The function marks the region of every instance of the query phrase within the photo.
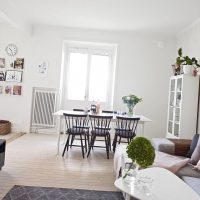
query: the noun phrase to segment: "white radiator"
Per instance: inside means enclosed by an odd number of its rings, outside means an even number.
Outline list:
[[[57,91],[56,89],[48,88],[41,88],[35,87],[33,88],[32,103],[31,122],[31,128],[51,128],[55,127],[55,120],[53,114],[55,112],[56,106],[57,95]]]

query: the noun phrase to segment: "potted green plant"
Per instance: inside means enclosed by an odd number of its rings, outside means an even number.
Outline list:
[[[123,96],[122,99],[125,105],[126,104],[128,108],[128,113],[129,115],[133,115],[133,109],[137,103],[141,102],[142,100],[142,98],[135,96],[137,95],[129,94],[131,95]]]
[[[137,137],[133,138],[127,147],[127,151],[126,151],[128,156],[132,161],[132,162],[127,171],[123,176],[125,179],[128,174],[130,169],[134,166],[135,170],[134,174],[136,174],[135,176],[137,177],[137,170],[140,168],[146,168],[152,165],[154,161],[155,157],[155,152],[154,148],[151,143],[147,138],[143,137]]]
[[[176,59],[176,67],[177,67],[181,68],[179,67],[183,66],[183,72],[186,74],[194,74],[192,75],[196,76],[198,69],[200,66],[200,65],[195,57],[190,58],[189,56],[183,56],[182,53],[182,48],[179,48],[178,53],[178,57]]]

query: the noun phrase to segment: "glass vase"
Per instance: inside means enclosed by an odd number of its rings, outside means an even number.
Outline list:
[[[124,183],[130,185],[135,183],[137,178],[138,171],[138,167],[139,168],[137,164],[132,162],[133,161],[129,158],[128,158],[127,154],[122,154],[122,178]]]
[[[128,115],[131,116],[133,115],[133,110],[135,105],[133,104],[127,104],[128,110]]]

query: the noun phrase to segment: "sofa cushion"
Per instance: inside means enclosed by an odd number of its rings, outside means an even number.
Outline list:
[[[191,177],[187,176],[183,176],[182,178],[185,182],[187,184],[195,191],[200,195],[200,179],[198,178]]]
[[[193,153],[192,154],[191,159],[191,163],[196,165],[197,163],[200,159],[200,137],[199,137],[196,147]]]
[[[175,174],[181,178],[184,176],[188,176],[193,177],[200,178],[200,172],[197,170],[195,170],[193,165],[189,164],[186,165],[179,170],[179,171]]]
[[[200,172],[200,159],[198,162],[194,167],[194,168]]]
[[[168,154],[163,152],[157,151],[155,151],[156,154],[155,159],[153,165],[153,166],[160,167],[167,169],[172,172],[175,173],[178,171],[187,164],[190,160],[189,158],[181,157]]]
[[[121,145],[117,145],[114,156],[114,169],[116,173],[116,178],[118,178],[120,174],[120,171],[122,163],[122,154],[126,154],[126,152],[127,144],[119,144]]]
[[[173,155],[175,151],[175,147],[174,143],[169,140],[166,138],[152,138],[151,142],[155,150],[163,152],[170,154],[172,154]]]
[[[190,147],[189,151],[188,151],[186,156],[189,157],[191,157],[195,149],[199,138],[199,134],[195,134],[193,137]]]

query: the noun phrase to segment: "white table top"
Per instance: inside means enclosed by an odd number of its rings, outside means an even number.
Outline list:
[[[123,183],[122,178],[117,179],[114,183],[117,188],[133,197],[143,200],[200,200],[200,196],[194,191],[183,181],[174,174],[171,172],[163,168],[153,167],[152,168],[148,168],[143,170],[139,170],[139,172],[138,172],[140,176],[145,176],[150,177],[153,179],[152,190],[152,195],[153,196],[149,197],[143,194],[134,187],[134,185],[130,186],[126,184]]]
[[[67,110],[60,110],[52,114],[58,116],[63,116],[63,113],[76,114],[83,114],[84,112],[77,111]],[[153,121],[148,118],[142,115],[134,115],[130,117],[138,117],[140,118],[140,122],[149,122]],[[99,115],[112,115],[115,120],[116,116],[119,116],[120,115],[114,114],[104,113]],[[89,112],[88,114],[90,114]],[[124,114],[123,116],[125,116]]]

